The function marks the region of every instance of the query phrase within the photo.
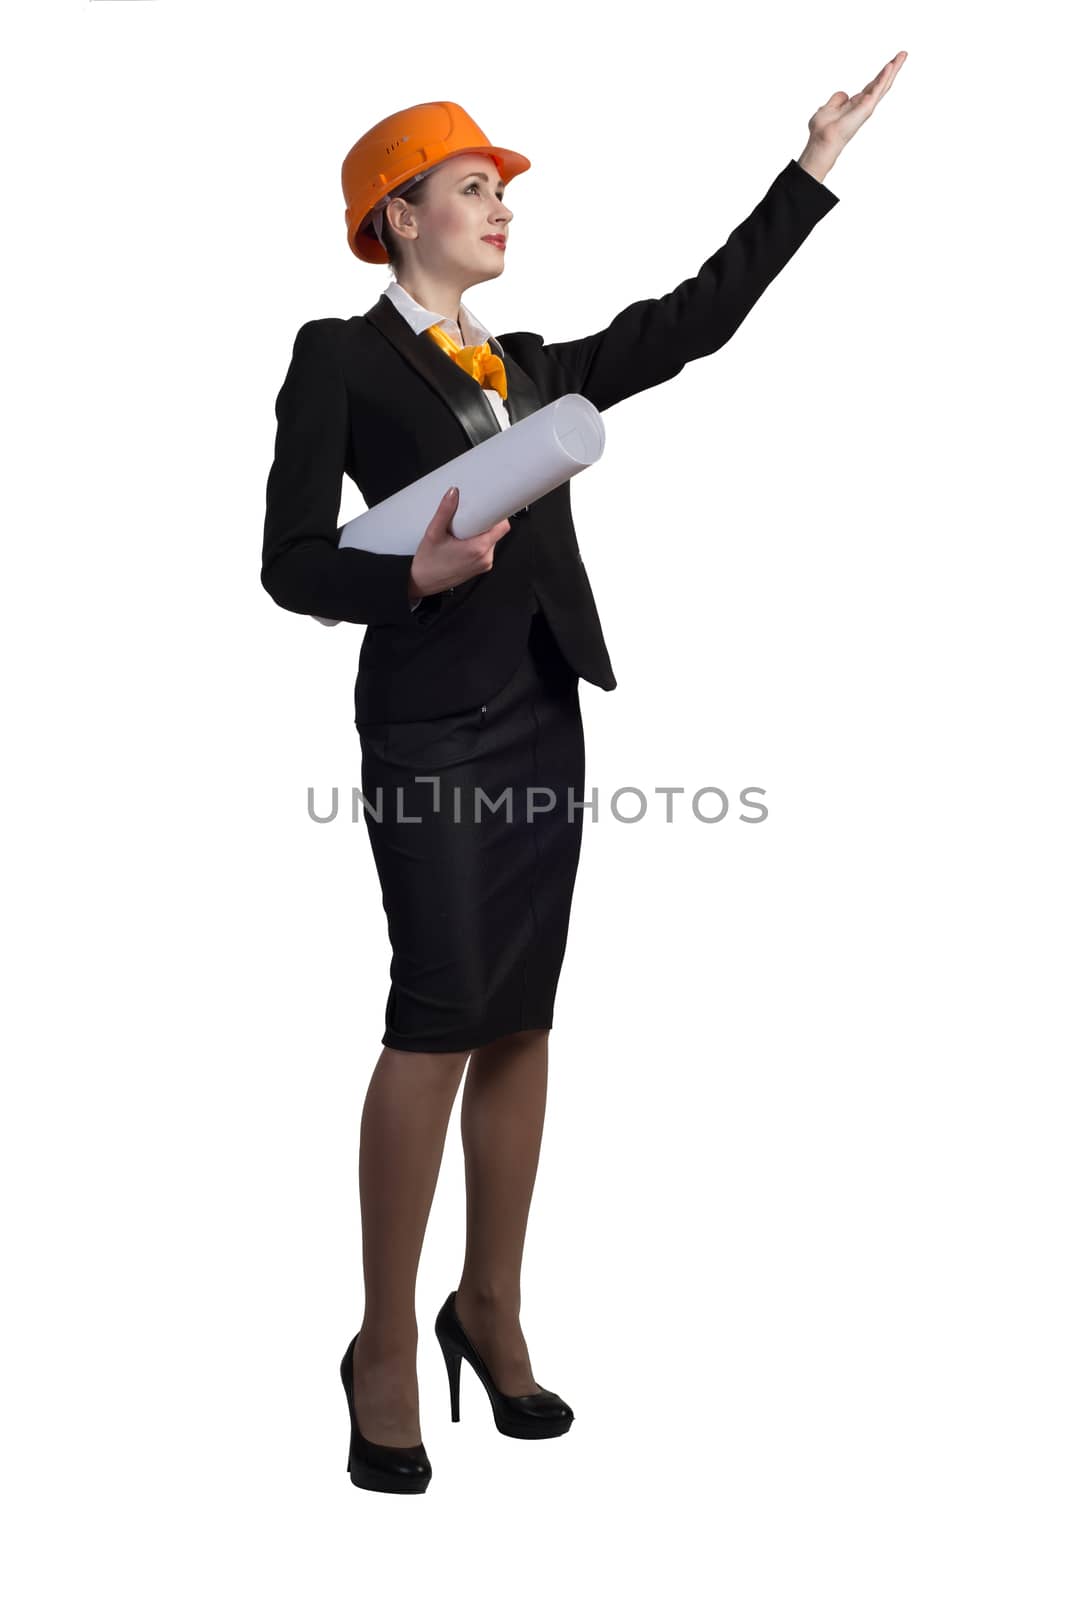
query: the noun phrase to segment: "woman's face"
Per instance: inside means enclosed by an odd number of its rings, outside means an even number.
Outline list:
[[[475,283],[499,276],[504,269],[505,249],[487,240],[487,235],[496,235],[506,241],[513,214],[502,199],[505,187],[492,156],[477,152],[454,156],[434,170],[419,186],[423,192],[419,204],[398,211],[406,258],[418,262],[419,269],[435,277]]]

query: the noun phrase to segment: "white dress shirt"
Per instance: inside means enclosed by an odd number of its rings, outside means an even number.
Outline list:
[[[384,292],[417,335],[434,325],[441,324],[448,335],[462,346],[475,345],[488,342],[497,355],[503,354],[500,345],[461,301],[459,309],[459,322],[442,316],[423,307],[394,278]],[[511,425],[503,399],[495,389],[487,387],[484,391],[494,409],[502,429]]]
[[[459,321],[442,316],[424,307],[393,278],[385,291],[386,296],[406,320],[415,333],[419,334],[439,323],[450,337],[463,346],[474,345],[488,342],[496,354],[502,355],[501,347],[461,301],[459,308]],[[510,427],[510,419],[500,394],[494,388],[484,388],[484,392],[494,410],[502,429]],[[422,602],[421,598],[410,607],[412,611]]]

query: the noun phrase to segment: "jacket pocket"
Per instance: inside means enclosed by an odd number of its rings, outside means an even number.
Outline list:
[[[387,764],[426,775],[470,761],[478,754],[485,720],[485,707],[477,706],[471,709],[427,720],[396,722],[378,725],[371,731],[374,750]]]

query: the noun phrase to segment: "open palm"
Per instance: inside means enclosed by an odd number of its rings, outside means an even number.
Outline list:
[[[872,113],[876,105],[890,88],[897,73],[907,56],[907,50],[898,52],[860,92],[850,97],[843,91],[837,91],[811,118],[808,125],[811,138],[841,147],[847,142]]]

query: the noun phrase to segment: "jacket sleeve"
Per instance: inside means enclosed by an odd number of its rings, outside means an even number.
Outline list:
[[[638,301],[619,312],[605,329],[588,337],[543,346],[546,355],[556,364],[560,392],[580,392],[600,410],[676,376],[688,362],[714,352],[727,342],[767,287],[838,198],[793,159],[774,180],[754,210],[692,277],[661,298]]]
[[[279,606],[298,613],[361,624],[403,623],[415,617],[407,591],[412,555],[372,553],[338,545],[338,520],[349,430],[348,395],[329,318],[303,324],[295,337],[290,364],[275,404],[277,427],[273,464],[268,475],[261,572],[262,585]]]

